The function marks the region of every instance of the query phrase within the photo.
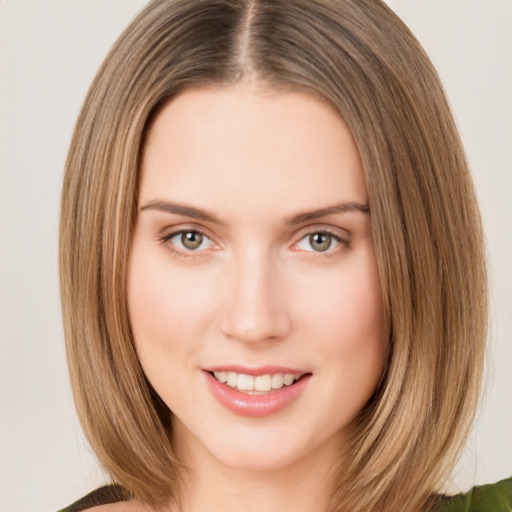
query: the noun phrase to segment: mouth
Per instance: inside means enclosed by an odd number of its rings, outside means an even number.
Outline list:
[[[239,373],[232,371],[211,371],[210,373],[217,381],[230,387],[238,391],[251,395],[263,395],[291,386],[308,375],[308,373],[303,374],[299,373],[268,373],[256,376],[243,373]]]
[[[244,368],[226,367],[222,368],[211,368],[203,370],[209,388],[215,399],[222,405],[231,412],[241,416],[258,417],[265,417],[276,413],[286,408],[301,396],[311,380],[312,373],[298,370],[278,367],[267,367],[256,370]]]

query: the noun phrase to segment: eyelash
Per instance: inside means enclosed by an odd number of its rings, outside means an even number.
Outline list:
[[[333,249],[330,247],[323,251],[306,251],[314,254],[314,257],[322,257],[322,258],[335,256],[337,254],[341,251],[349,249],[351,245],[349,240],[345,239],[331,231],[327,229],[314,229],[303,234],[298,241],[293,244],[295,247],[308,237],[318,234],[319,235],[326,235],[330,237],[339,245]],[[158,238],[161,243],[169,245],[176,256],[186,258],[197,257],[201,251],[187,250],[189,251],[182,250],[178,248],[170,242],[174,237],[188,233],[197,233],[211,242],[211,238],[199,229],[181,229],[158,237]]]

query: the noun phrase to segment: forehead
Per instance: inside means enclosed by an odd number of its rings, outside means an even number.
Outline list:
[[[176,201],[205,200],[212,207],[228,207],[231,202],[242,202],[246,209],[252,209],[255,213],[279,202],[300,208],[352,200],[366,201],[366,188],[359,154],[349,130],[339,114],[326,103],[312,96],[298,92],[278,92],[237,86],[216,89],[208,88],[186,91],[168,103],[157,116],[149,132],[142,160],[141,201],[149,201],[166,194]]]

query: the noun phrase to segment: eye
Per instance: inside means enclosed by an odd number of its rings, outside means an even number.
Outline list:
[[[169,243],[179,252],[195,252],[206,249],[212,248],[214,244],[206,235],[196,230],[181,230],[181,231],[172,233],[162,238],[162,240]]]
[[[349,245],[348,241],[344,240],[340,237],[332,233],[325,231],[317,231],[308,234],[301,239],[296,245],[299,249],[311,252],[321,253],[326,252],[331,252],[343,245],[347,247]]]
[[[203,242],[203,235],[196,231],[191,231],[189,232],[183,232],[179,237],[180,242],[185,248],[190,250],[194,250],[199,248]]]

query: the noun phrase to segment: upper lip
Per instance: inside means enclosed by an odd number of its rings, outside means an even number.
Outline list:
[[[234,372],[240,374],[245,374],[255,376],[259,376],[269,374],[276,374],[280,373],[285,374],[304,374],[311,373],[302,369],[272,365],[268,365],[256,367],[248,367],[241,365],[221,365],[217,366],[214,366],[203,368],[204,371],[211,372]]]

